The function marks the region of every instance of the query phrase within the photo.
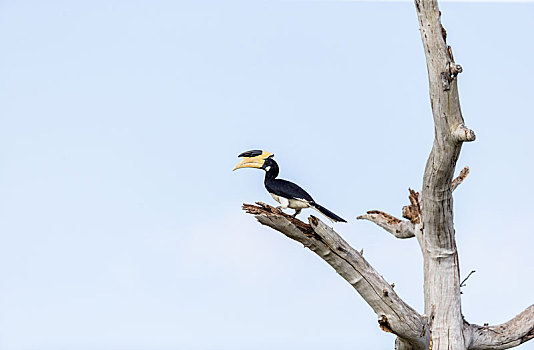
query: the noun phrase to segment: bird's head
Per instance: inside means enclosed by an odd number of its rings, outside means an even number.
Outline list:
[[[242,168],[252,168],[265,169],[269,162],[274,156],[274,154],[265,151],[259,150],[252,150],[241,153],[238,157],[245,158],[239,162],[232,170],[236,170]]]

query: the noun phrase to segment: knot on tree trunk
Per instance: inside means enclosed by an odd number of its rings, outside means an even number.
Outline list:
[[[379,325],[382,330],[386,332],[391,333],[393,332],[386,316],[385,315],[381,315],[381,316],[378,320]]]
[[[458,142],[469,142],[474,141],[476,140],[476,136],[473,130],[472,130],[468,128],[463,124],[461,124],[453,131],[453,135],[454,139]]]

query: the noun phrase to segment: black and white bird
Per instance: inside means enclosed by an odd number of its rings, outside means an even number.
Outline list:
[[[309,194],[298,185],[289,181],[281,179],[277,179],[279,172],[279,166],[273,158],[275,154],[260,150],[253,150],[241,153],[238,157],[245,158],[235,166],[233,170],[244,168],[257,168],[265,171],[265,177],[264,184],[267,190],[276,201],[281,204],[282,209],[290,208],[295,210],[294,217],[300,213],[303,208],[311,208],[315,209],[327,217],[334,222],[347,222],[345,220],[334,213],[315,202]]]

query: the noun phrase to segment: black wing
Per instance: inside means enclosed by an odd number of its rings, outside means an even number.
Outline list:
[[[309,202],[314,202],[313,198],[304,190],[296,184],[286,180],[280,179],[274,179],[267,182],[265,185],[268,192],[284,198],[291,199],[301,199],[305,200]]]

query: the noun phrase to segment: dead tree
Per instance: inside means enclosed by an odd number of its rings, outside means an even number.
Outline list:
[[[461,113],[457,85],[457,76],[463,70],[454,60],[451,48],[446,41],[446,32],[442,25],[437,0],[415,0],[415,4],[426,58],[431,102],[435,129],[435,140],[425,168],[422,192],[410,191],[409,198],[410,204],[403,208],[404,221],[378,210],[370,211],[357,218],[372,221],[398,238],[406,239],[416,237],[422,252],[424,264],[424,314],[420,314],[400,298],[393,289],[359,252],[348,244],[338,233],[314,216],[309,216],[309,223],[305,223],[263,203],[255,205],[244,204],[243,209],[256,217],[261,224],[266,225],[301,243],[333,267],[362,297],[376,313],[381,330],[396,334],[395,349],[465,350],[500,349],[512,348],[534,338],[534,304],[505,324],[494,326],[469,324],[463,317],[461,310],[459,263],[454,231],[452,193],[468,174],[468,168],[464,169],[457,178],[453,179],[456,163],[463,143],[476,140],[474,132],[466,127]]]

